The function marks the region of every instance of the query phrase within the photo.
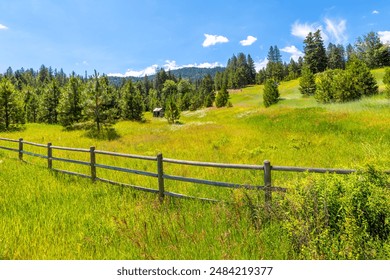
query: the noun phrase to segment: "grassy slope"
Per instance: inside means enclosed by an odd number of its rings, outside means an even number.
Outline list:
[[[155,197],[102,184],[92,185],[87,180],[58,176],[38,167],[23,165],[9,158],[17,155],[0,150],[1,214],[3,218],[0,224],[0,258],[21,259],[94,259],[153,258],[189,259],[230,258],[234,259],[293,258],[289,245],[283,241],[283,231],[276,225],[270,225],[259,231],[254,227],[249,214],[241,207],[203,204],[198,202],[176,201],[160,205],[156,202]],[[325,105],[317,104],[314,99],[301,97],[297,89],[298,80],[280,84],[281,101],[276,105],[266,109],[262,106],[262,86],[247,87],[241,91],[230,93],[234,108],[206,109],[194,112],[182,112],[181,125],[167,125],[166,119],[153,119],[150,114],[146,114],[147,123],[120,122],[115,127],[121,137],[117,140],[107,141],[88,139],[81,131],[65,132],[60,127],[35,124],[28,124],[25,132],[1,133],[1,137],[16,138],[22,137],[28,141],[83,148],[94,146],[102,150],[151,155],[162,151],[165,157],[205,161],[261,164],[264,159],[269,159],[275,165],[357,168],[370,164],[386,169],[390,168],[390,104],[383,94],[353,103]],[[261,184],[262,178],[261,173],[221,171],[210,169],[182,168],[166,165],[167,173],[247,183]],[[184,193],[241,201],[244,193],[179,183],[167,182],[167,189]],[[155,187],[155,180],[119,174],[107,173],[108,177],[139,185]],[[155,166],[144,163],[126,161],[114,162],[120,165],[155,171]],[[280,185],[294,174],[275,174],[273,180]],[[381,90],[383,70],[375,70],[374,74],[379,80]],[[114,159],[98,158],[99,162],[113,163]],[[43,166],[45,161],[28,158]],[[73,165],[74,171],[89,171]],[[80,155],[80,159],[87,160],[86,155]],[[54,165],[61,168],[59,163]]]

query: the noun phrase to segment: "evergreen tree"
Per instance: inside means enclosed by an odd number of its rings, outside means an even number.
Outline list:
[[[84,101],[83,111],[83,115],[87,121],[92,121],[94,127],[90,127],[94,130],[99,134],[103,128],[109,128],[115,123],[116,119],[116,109],[113,105],[113,93],[111,88],[106,77],[99,77],[99,76],[95,69],[95,73],[87,86],[84,92],[85,96]]]
[[[309,96],[314,95],[316,90],[315,78],[314,75],[310,69],[307,65],[304,65],[302,70],[302,74],[300,79],[299,80],[299,89],[301,93],[301,94]]]
[[[169,124],[173,124],[178,120],[180,119],[180,111],[175,101],[171,96],[167,101],[166,106],[164,113],[164,115],[167,120]]]
[[[32,88],[31,86],[26,86],[23,91],[24,97],[24,109],[27,122],[34,123],[38,121],[40,103],[38,93],[37,95],[37,90]]]
[[[270,47],[267,57],[268,61],[266,68],[266,71],[267,79],[269,78],[273,79],[277,81],[281,81],[284,77],[283,72],[283,64],[281,55],[279,50],[277,46],[276,45]]]
[[[364,38],[359,37],[355,43],[357,55],[359,59],[363,60],[370,69],[375,68],[382,67],[390,65],[390,46],[382,43],[379,36],[376,32],[370,32],[362,37]]]
[[[6,77],[1,79],[0,84],[0,130],[7,130],[14,125],[22,124],[24,123],[23,108],[22,101],[15,88],[8,77]]]
[[[229,93],[224,85],[217,93],[215,101],[217,109],[218,108],[227,106],[229,99]]]
[[[369,96],[373,95],[378,94],[378,86],[375,78],[367,66],[364,62],[358,59],[354,59],[349,62],[346,68],[347,75],[346,79],[351,81],[353,85],[353,93],[351,93],[354,99],[358,99],[362,96]]]
[[[272,105],[277,103],[279,101],[279,97],[278,82],[273,79],[267,79],[267,81],[265,83],[263,93],[263,103],[265,107],[268,107]]]
[[[59,116],[58,107],[61,94],[61,90],[56,80],[51,80],[44,89],[43,92],[42,100],[39,113],[39,120],[42,122],[49,124],[54,124],[58,123],[58,114]]]
[[[309,33],[304,41],[305,46],[304,47],[304,55],[305,53],[304,59],[305,63],[310,69],[312,73],[316,73],[321,72],[325,70],[327,66],[327,61],[326,52],[321,35],[320,29],[314,33],[310,32]]]
[[[255,84],[256,80],[256,72],[255,65],[254,61],[250,55],[248,53],[247,57],[248,73],[248,83],[251,84]]]
[[[143,118],[144,106],[141,94],[139,89],[135,88],[130,80],[128,80],[121,90],[121,105],[122,117],[125,119],[135,121],[141,121]]]
[[[331,69],[344,69],[345,67],[345,54],[344,47],[341,45],[337,45],[337,46],[331,43],[329,43],[327,50],[327,54],[328,68]]]
[[[82,112],[83,108],[82,95],[81,80],[75,76],[71,76],[61,95],[58,108],[59,116],[59,120],[60,124],[66,128],[70,128],[74,124],[80,122],[82,119]]]

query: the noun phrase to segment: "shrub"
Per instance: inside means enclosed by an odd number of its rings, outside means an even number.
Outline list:
[[[390,191],[388,177],[370,168],[366,172],[341,177],[340,175],[322,175],[308,180],[304,183],[300,182],[288,192],[283,202],[285,211],[285,226],[296,251],[303,259],[361,259],[390,258]]]

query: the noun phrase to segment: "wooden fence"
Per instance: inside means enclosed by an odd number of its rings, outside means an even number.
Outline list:
[[[272,192],[276,191],[281,192],[286,192],[286,188],[273,186],[271,172],[276,171],[322,173],[348,174],[356,172],[356,170],[350,169],[316,168],[276,166],[272,166],[269,160],[265,160],[262,165],[232,164],[191,161],[164,158],[160,152],[157,156],[145,156],[119,153],[97,150],[93,147],[86,149],[64,147],[51,145],[53,143],[41,144],[25,141],[21,138],[17,140],[5,138],[0,138],[0,141],[17,143],[17,148],[2,146],[0,148],[18,153],[19,160],[23,160],[23,155],[27,155],[42,158],[47,160],[47,168],[67,174],[80,176],[89,178],[93,181],[100,181],[116,185],[129,186],[135,189],[158,194],[161,201],[166,195],[175,197],[186,198],[195,198],[181,194],[165,191],[164,180],[171,180],[208,185],[220,187],[254,189],[265,191],[265,199],[266,203],[272,201]],[[169,175],[164,173],[164,163],[205,167],[248,170],[262,170],[264,174],[264,185],[260,186],[246,185],[226,182],[214,181],[196,178]],[[131,185],[102,178],[97,176],[97,168],[106,169],[156,178],[158,189],[155,189]],[[156,172],[157,173],[114,166],[100,164],[96,162],[96,154],[143,160],[156,162]],[[90,170],[89,174],[78,173],[66,170],[61,170],[53,168],[53,161],[59,161],[81,165],[88,166]],[[89,153],[89,161],[83,161],[71,159],[67,159],[53,156],[53,150],[60,150],[74,152]],[[48,151],[45,155],[27,151],[23,148],[28,145],[46,149]],[[209,201],[216,201],[216,200],[204,198],[196,198],[199,199]],[[390,174],[389,170],[384,172]]]

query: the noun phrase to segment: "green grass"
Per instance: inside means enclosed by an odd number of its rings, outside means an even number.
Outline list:
[[[97,183],[93,184],[88,180],[54,173],[46,169],[46,160],[24,156],[25,160],[35,165],[18,162],[16,153],[0,150],[0,259],[283,259],[300,258],[299,252],[293,250],[286,231],[279,220],[259,225],[248,205],[246,192],[170,181],[166,181],[166,190],[185,194],[236,202],[232,204],[210,204],[189,200],[168,199],[160,205],[155,195],[138,192],[129,189]],[[302,97],[298,90],[298,80],[280,83],[281,102],[266,109],[262,104],[262,86],[250,86],[230,93],[233,108],[208,108],[193,112],[183,112],[179,125],[169,125],[165,119],[155,119],[147,112],[145,123],[121,121],[114,127],[120,138],[111,141],[91,139],[82,131],[65,131],[58,125],[29,124],[21,131],[0,133],[0,137],[17,139],[22,137],[27,141],[68,147],[87,148],[94,146],[100,150],[154,156],[161,151],[166,158],[227,163],[262,164],[266,158],[274,165],[361,169],[369,165],[381,170],[390,168],[390,101],[382,94],[350,103],[322,105],[316,102],[313,97]],[[178,166],[166,163],[163,168],[167,174],[258,185],[262,185],[263,179],[261,171],[237,171]],[[157,188],[156,179],[98,169],[98,176],[144,187]],[[96,160],[100,163],[156,172],[155,162],[124,159],[98,155]],[[292,187],[290,183],[309,175],[273,172],[274,185]],[[89,168],[66,163],[54,162],[54,167],[88,174]],[[74,158],[88,161],[88,154],[54,151],[54,156]],[[29,151],[45,154],[45,149],[25,145]],[[372,71],[379,80],[383,77],[383,69]],[[257,197],[256,192],[249,192],[248,197]],[[259,193],[258,200],[261,204],[263,194]],[[17,146],[2,142],[0,145]],[[276,202],[281,197],[275,195]],[[381,91],[383,86],[379,81]]]

